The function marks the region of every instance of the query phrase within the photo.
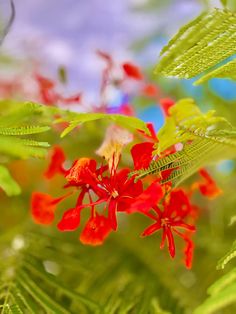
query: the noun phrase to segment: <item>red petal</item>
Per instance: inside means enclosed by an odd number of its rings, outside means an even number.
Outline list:
[[[54,213],[56,209],[55,199],[53,198],[48,194],[38,192],[34,192],[32,195],[31,202],[31,213],[33,218],[36,223],[41,224],[49,225],[53,222],[54,218]]]
[[[117,173],[115,178],[116,180],[115,185],[117,190],[120,197],[125,198],[132,198],[132,202],[133,200],[133,198],[136,197],[143,191],[142,184],[141,180],[138,180],[135,184],[134,179],[135,178],[128,179],[128,175],[130,172],[130,170],[128,169],[122,169]]]
[[[186,246],[184,251],[185,257],[185,264],[188,269],[191,269],[192,265],[193,256],[194,250],[194,244],[189,238],[186,242]]]
[[[83,244],[92,245],[94,246],[103,244],[104,241],[112,230],[110,224],[109,219],[101,215],[96,214],[96,216],[95,217],[91,217],[87,222],[80,236],[80,240]]]
[[[222,193],[221,189],[218,188],[215,182],[208,172],[204,169],[200,169],[199,173],[205,180],[205,182],[199,183],[199,189],[202,194],[210,198],[214,198],[218,196]]]
[[[166,214],[169,216],[173,213],[175,213],[175,215],[180,217],[183,218],[186,216],[191,213],[191,206],[190,202],[189,197],[185,192],[184,190],[180,189],[176,189],[171,192],[169,202],[166,204],[165,209]]]
[[[92,159],[86,158],[79,158],[81,159],[75,161],[73,165],[69,171],[68,176],[67,174],[66,178],[69,182],[73,182],[79,184],[83,183],[88,184],[89,184],[91,179],[96,172],[96,161]]]
[[[157,138],[155,129],[153,123],[150,122],[146,123],[146,125],[149,131],[148,135],[146,132],[145,134],[145,131],[137,129],[139,130],[136,130],[140,133],[146,138],[152,141],[152,142],[155,141],[153,142],[158,142],[158,138]]]
[[[59,203],[72,194],[74,192],[70,192],[58,198],[54,198],[50,195],[45,193],[38,192],[34,192],[33,194],[32,192],[31,203],[31,213],[33,218],[36,223],[48,225],[52,223],[54,219],[54,213],[56,209],[57,204]]]
[[[140,70],[139,67],[136,66],[131,63],[127,63],[129,62],[125,63],[122,66],[125,73],[128,77],[138,80],[142,80],[143,79],[143,75]]]
[[[154,141],[158,141],[155,130],[153,123],[149,122],[148,124],[147,122],[147,128],[149,129],[151,136],[151,137]]]
[[[171,230],[169,229],[171,228],[166,228],[166,232],[168,241],[168,246],[169,252],[172,258],[174,258],[175,254],[175,245],[173,235]]]
[[[196,227],[192,225],[187,224],[183,222],[174,222],[171,224],[173,227],[177,227],[185,229],[191,232],[195,232],[196,231]]]
[[[170,115],[169,110],[174,104],[175,103],[172,99],[168,98],[162,98],[164,99],[160,99],[161,108],[163,109],[165,116],[169,116]]]
[[[50,163],[47,170],[44,174],[47,179],[50,179],[56,175],[54,174],[56,174],[60,173],[65,174],[66,171],[65,170],[63,167],[63,163],[64,163],[66,158],[65,157],[64,151],[59,146],[55,146],[53,149],[53,150]]]
[[[152,160],[152,153],[154,148],[154,144],[153,143],[145,142],[144,143],[140,143],[133,146],[131,150],[131,152],[134,164],[134,167],[136,170],[144,168],[144,169],[149,167],[150,163]]]
[[[69,104],[78,103],[80,102],[82,97],[82,93],[78,93],[78,94],[68,97],[62,97],[61,95],[59,100],[64,103]]]
[[[167,228],[163,227],[163,231],[161,243],[160,245],[160,249],[163,249],[164,248],[167,235],[166,229]]]
[[[144,192],[139,195],[127,211],[128,213],[139,212],[145,213],[149,212],[151,208],[157,204],[163,196],[163,192],[161,187],[159,183],[157,182],[153,182]]]
[[[72,231],[78,228],[80,223],[80,209],[78,208],[74,208],[67,210],[63,215],[63,216],[61,220],[58,224],[57,226],[60,231]]]
[[[194,244],[191,239],[189,239],[188,235],[182,233],[175,229],[172,230],[177,234],[182,238],[183,238],[186,244],[186,246],[184,250],[185,258],[185,264],[188,269],[190,269],[192,266],[193,255],[194,249]]]
[[[148,236],[161,229],[161,226],[159,222],[158,222],[156,223],[155,223],[151,225],[143,231],[142,236]]]
[[[116,216],[117,208],[117,201],[115,199],[111,199],[109,203],[108,210],[108,216],[110,223],[111,227],[113,230],[117,230],[117,220]]]
[[[52,80],[40,75],[40,74],[37,73],[36,75],[35,73],[35,77],[37,81],[42,89],[52,89],[55,85],[55,84]]]

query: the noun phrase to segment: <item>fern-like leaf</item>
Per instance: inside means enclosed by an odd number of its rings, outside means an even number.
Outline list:
[[[27,125],[29,126],[11,127],[0,127],[0,135],[12,136],[29,135],[45,132],[49,130],[50,128],[47,126],[35,126]]]
[[[18,232],[11,242],[11,232],[9,232],[9,239],[5,236],[2,242],[0,236],[0,253],[2,258],[5,251],[9,252],[8,257],[0,260],[0,307],[4,309],[3,313],[9,313],[9,308],[16,308],[24,313],[61,313],[65,314],[90,313],[112,314],[119,313],[144,313],[183,314],[184,311],[177,298],[172,295],[172,291],[160,280],[159,274],[163,272],[162,268],[158,269],[158,264],[147,262],[146,256],[152,252],[145,250],[146,254],[140,253],[140,247],[134,247],[132,240],[122,244],[120,240],[112,240],[97,250],[86,247],[71,239],[66,240],[66,234],[61,237],[58,233],[54,235],[47,235],[47,231],[38,231],[34,229],[30,232],[24,231],[24,236]],[[112,256],[110,255],[111,249],[115,246],[116,250]],[[6,242],[10,239],[10,243],[6,248]],[[136,275],[139,270],[139,276]]]
[[[194,85],[198,85],[203,83],[213,78],[226,78],[234,80],[236,80],[236,59],[233,60],[221,66],[216,69],[211,71],[202,77],[194,83]]]
[[[46,149],[50,145],[46,142],[42,142],[30,137],[40,133],[46,132],[51,128],[44,123],[49,124],[51,119],[46,114],[46,110],[44,107],[34,103],[20,103],[14,101],[4,100],[6,101],[0,101],[0,149],[1,154],[8,158],[20,158],[25,159],[31,157],[36,157],[43,158],[46,153]],[[1,111],[1,107],[5,110]]]
[[[130,175],[136,175],[136,180],[144,177],[150,174],[155,174],[160,175],[161,171],[173,169],[172,173],[161,183],[171,182],[176,186],[193,174],[199,169],[209,164],[217,162],[223,159],[230,159],[236,157],[236,135],[235,130],[224,118],[215,116],[213,110],[203,115],[191,99],[185,99],[177,103],[170,110],[171,116],[167,119],[165,124],[160,130],[158,134],[159,141],[156,145],[156,149],[154,153],[159,155],[156,161],[153,161],[147,169],[142,169],[134,172]],[[183,149],[166,157],[162,157],[161,153],[176,143],[182,143]],[[220,128],[224,125],[224,129]]]
[[[196,76],[216,65],[220,62],[233,55],[236,53],[236,47],[235,43],[236,39],[236,14],[231,11],[216,9],[212,12],[208,13],[204,13],[183,27],[178,32],[163,49],[161,53],[162,59],[156,67],[155,70],[155,74],[160,73],[166,76],[172,76],[182,78],[191,78]]]
[[[42,115],[44,111],[44,108],[38,104],[30,102],[22,102],[24,103],[13,101],[8,100],[4,100],[0,101],[0,127],[13,127],[25,125],[27,121],[30,125],[30,121],[34,118]]]
[[[124,127],[132,130],[137,129],[142,130],[149,134],[149,131],[147,127],[145,122],[135,117],[120,115],[122,114],[115,114],[93,113],[77,113],[69,112],[71,113],[61,112],[62,116],[62,118],[57,120],[57,122],[69,122],[69,126],[62,132],[61,137],[64,137],[79,125],[86,122],[100,120],[102,120],[100,119],[112,121]]]
[[[30,157],[43,158],[44,158],[47,152],[44,148],[48,147],[48,143],[42,143],[38,142],[38,143],[15,137],[14,138],[5,136],[0,136],[0,151],[2,154],[16,158],[26,159]]]

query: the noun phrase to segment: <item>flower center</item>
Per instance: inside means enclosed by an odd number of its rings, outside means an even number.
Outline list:
[[[161,226],[165,226],[169,227],[170,226],[170,222],[169,218],[162,218],[161,221]]]
[[[111,194],[113,198],[117,198],[119,195],[117,191],[115,190],[114,189],[111,193]]]

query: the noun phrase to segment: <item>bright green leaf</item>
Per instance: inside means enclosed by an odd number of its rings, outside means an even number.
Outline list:
[[[182,27],[179,31],[169,42],[163,49],[161,53],[162,58],[155,69],[155,73],[164,75],[182,78],[192,78],[202,73],[216,65],[222,61],[236,53],[236,47],[235,43],[236,39],[236,14],[226,10],[215,9],[215,10],[209,13],[204,13],[186,25]]]
[[[12,177],[9,172],[7,168],[2,165],[0,165],[0,186],[5,192],[8,196],[12,196],[20,194],[21,190],[19,186],[16,182]]]

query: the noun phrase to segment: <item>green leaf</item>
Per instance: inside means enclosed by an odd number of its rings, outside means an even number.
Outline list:
[[[0,188],[2,188],[8,196],[12,196],[20,194],[21,190],[19,186],[15,180],[12,177],[9,172],[7,168],[2,165],[0,165]]]
[[[236,271],[234,268],[234,270],[228,273],[221,278],[212,285],[208,290],[208,294],[210,294],[210,296],[192,313],[195,314],[209,314],[217,312],[217,313],[221,313],[222,312],[218,312],[227,306],[228,306],[236,302],[236,285],[235,281],[236,277]]]
[[[51,129],[47,126],[35,126],[27,125],[29,126],[11,127],[0,127],[0,135],[8,135],[6,136],[13,135],[13,136],[28,135],[35,134],[45,132]]]
[[[62,132],[61,137],[64,137],[79,125],[86,122],[94,121],[98,120],[105,119],[112,121],[126,128],[131,129],[137,129],[142,130],[149,134],[149,131],[147,127],[145,122],[135,117],[126,116],[118,114],[114,114],[94,113],[69,113],[68,117],[63,117],[57,121],[60,122],[65,121],[70,123],[70,125]]]
[[[147,169],[143,169],[132,172],[130,176],[135,175],[137,180],[151,174],[156,174],[160,176],[162,171],[172,169],[171,174],[165,179],[160,182],[165,183],[171,181],[174,187],[178,185],[201,168],[207,165],[226,159],[236,158],[236,135],[235,130],[225,118],[215,116],[214,111],[210,111],[204,114],[200,112],[198,108],[191,99],[185,99],[178,102],[171,108],[169,117],[164,125],[157,134],[159,141],[155,146],[157,150],[153,153],[159,155],[156,161],[153,161]],[[168,148],[180,142],[184,147],[179,151],[162,157],[162,153]]]
[[[46,153],[46,149],[50,145],[46,142],[38,141],[34,138],[29,137],[31,136],[48,131],[50,127],[46,125],[51,123],[51,118],[46,113],[46,109],[42,106],[34,103],[13,101],[7,100],[0,101],[0,153],[6,158],[16,158],[25,159],[31,157],[43,158]]]
[[[209,111],[203,115],[199,109],[192,99],[183,99],[178,101],[174,106],[170,108],[170,117],[167,118],[163,127],[159,131],[157,135],[159,140],[155,145],[156,149],[154,153],[160,154],[166,149],[177,143],[185,143],[200,137],[205,137],[209,138],[219,136],[226,136],[227,131],[227,137],[235,136],[235,131],[230,124],[225,118],[221,117],[216,117],[214,111]]]
[[[194,85],[198,85],[204,83],[209,80],[213,78],[225,78],[229,79],[236,80],[236,59],[233,60],[209,72],[203,76],[195,82],[194,81]]]
[[[36,117],[41,116],[43,112],[43,106],[40,105],[35,103],[29,102],[21,102],[5,100],[1,100],[3,101],[0,101],[0,108],[2,109],[4,108],[3,112],[0,115],[0,127],[13,127],[25,125],[27,120],[30,125],[31,120]]]
[[[235,241],[232,246],[230,250],[225,255],[225,256],[220,259],[217,265],[217,269],[224,269],[225,267],[229,262],[230,261],[234,258],[236,257],[236,241]]]
[[[227,273],[219,279],[213,284],[209,287],[207,291],[209,295],[213,296],[219,293],[226,287],[235,281],[236,277],[236,270],[234,267],[234,269]]]
[[[30,140],[22,139],[15,137],[0,136],[0,152],[5,155],[8,156],[16,158],[26,159],[30,157],[43,158],[44,158],[47,152],[45,148],[49,146],[48,143],[44,142],[38,142]]]
[[[179,31],[169,42],[163,49],[161,53],[162,58],[155,69],[155,74],[162,74],[166,76],[170,76],[182,78],[191,78],[200,74],[218,64],[222,61],[236,53],[236,47],[235,43],[236,39],[236,14],[226,10],[215,9],[213,12],[202,14],[186,25],[182,27]]]
[[[20,249],[18,246],[6,244],[6,235],[0,237],[0,307],[4,308],[7,314],[10,307],[16,307],[24,313],[69,313],[74,314],[81,313],[108,314],[119,313],[123,314],[130,313],[138,313],[183,314],[184,310],[177,297],[173,296],[173,292],[171,288],[160,280],[160,276],[165,270],[156,263],[149,260],[153,253],[146,248],[138,247],[128,239],[123,243],[118,238],[107,242],[107,244],[97,250],[82,245],[75,240],[59,233],[52,234],[47,231],[35,227],[31,232],[27,232],[24,228],[30,228],[28,225],[21,229],[18,228],[15,233],[9,230],[9,243],[23,243]],[[6,259],[1,258],[7,247],[11,253]],[[110,252],[113,247],[117,248],[111,256]],[[11,239],[13,234],[13,242]]]

